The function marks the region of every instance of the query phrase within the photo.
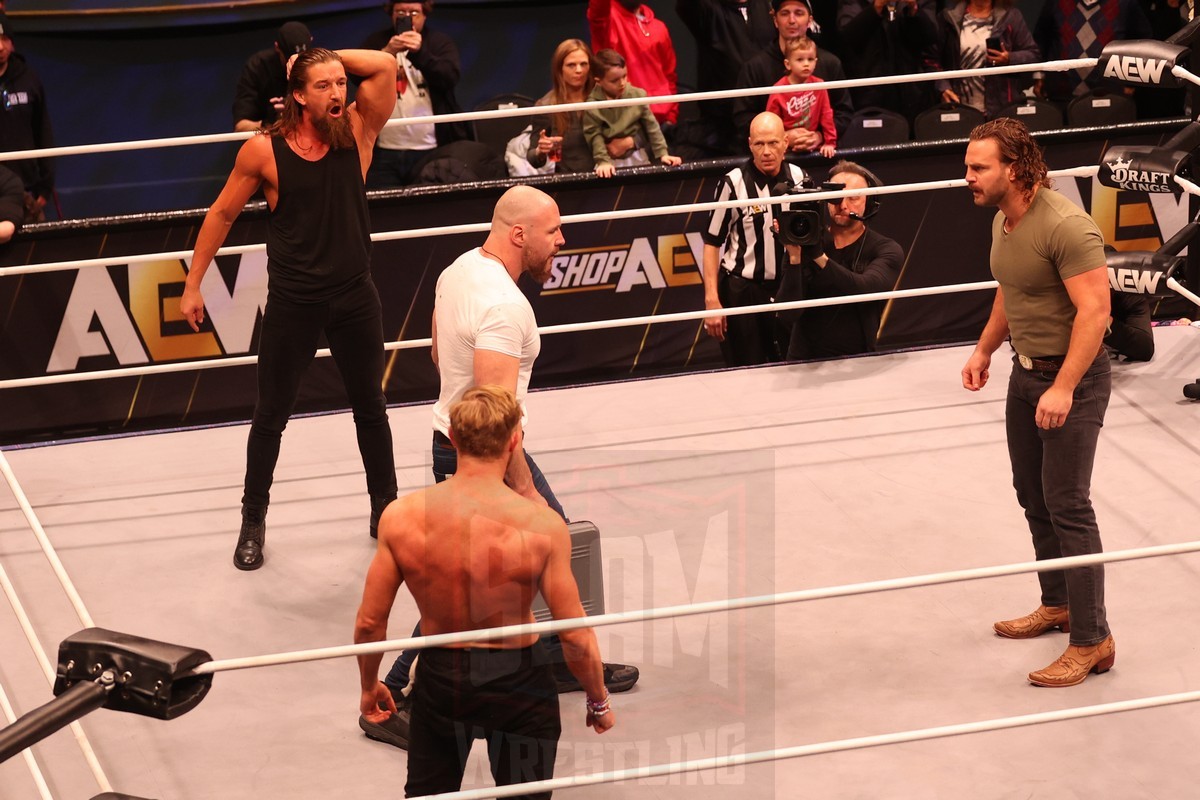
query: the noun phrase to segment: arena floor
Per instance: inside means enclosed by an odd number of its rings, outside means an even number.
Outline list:
[[[534,393],[527,442],[572,518],[593,520],[602,531],[608,612],[1027,561],[1033,554],[1010,484],[1002,421],[1008,359],[997,356],[991,384],[981,395],[961,390],[958,373],[970,349],[959,347],[813,364],[742,370]],[[1070,690],[1036,689],[1024,675],[1051,662],[1067,643],[1061,634],[1014,642],[992,635],[992,620],[1026,613],[1037,604],[1036,578],[1026,575],[599,630],[605,660],[638,664],[642,682],[615,701],[618,726],[601,738],[583,727],[582,694],[566,694],[558,775],[619,769],[1002,717],[1200,689],[1200,559],[1183,556],[1113,564],[1108,569],[1108,607],[1119,652],[1115,669]],[[365,490],[349,414],[294,419],[285,436],[268,526],[267,565],[253,574],[232,568],[246,430],[242,425],[10,450],[6,455],[99,626],[206,649],[223,658],[348,643],[369,557]],[[1200,706],[1183,706],[560,792],[563,798],[1176,798],[1195,795]],[[161,800],[402,796],[405,754],[360,734],[356,664],[343,659],[219,674],[200,707],[171,723],[100,710],[83,723],[116,790]],[[1092,488],[1107,550],[1193,540],[1200,515],[1200,403],[1184,401],[1180,388],[1200,376],[1200,329],[1157,328],[1158,354],[1151,363],[1114,365],[1114,388]],[[60,639],[81,628],[8,489],[0,490],[0,557],[52,657]],[[0,681],[21,713],[51,696],[10,610],[0,611]],[[401,492],[429,482],[429,407],[391,410]],[[34,749],[56,798],[87,798],[99,792],[69,732],[63,730]],[[0,766],[0,798],[18,800],[37,797],[27,766],[16,757]],[[389,633],[404,636],[413,620],[413,605],[402,589]],[[465,786],[488,785],[486,762],[476,747]]]

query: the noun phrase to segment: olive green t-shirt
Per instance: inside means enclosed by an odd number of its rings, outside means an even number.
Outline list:
[[[1004,214],[998,211],[993,222],[993,236],[990,257],[991,272],[1001,287],[1013,345],[1019,354],[1033,358],[1067,354],[1076,310],[1063,283],[1065,279],[1105,266],[1104,242],[1098,227],[1089,215],[1061,194],[1043,187],[1036,192],[1031,206],[1011,234],[1004,231]]]

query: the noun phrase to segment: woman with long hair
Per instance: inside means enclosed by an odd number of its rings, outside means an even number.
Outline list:
[[[556,172],[591,172],[594,167],[592,152],[583,134],[582,124],[583,116],[582,110],[533,116],[527,159],[534,168],[542,168],[548,159],[557,161]],[[551,69],[552,89],[536,102],[539,106],[581,102],[585,102],[594,85],[591,69],[592,54],[587,44],[580,39],[568,39],[558,45],[552,58]]]

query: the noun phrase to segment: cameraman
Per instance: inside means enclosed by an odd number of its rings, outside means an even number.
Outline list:
[[[895,287],[905,253],[896,242],[868,228],[865,221],[877,211],[878,201],[871,202],[872,211],[867,213],[868,201],[864,195],[849,195],[836,202],[827,203],[828,229],[820,244],[807,247],[786,245],[789,266],[785,268],[777,298],[780,302],[889,291]],[[839,357],[875,351],[885,301],[823,307],[780,313],[781,320],[792,327],[786,355],[788,360]],[[848,191],[882,185],[874,174],[854,162],[843,160],[832,166],[829,181],[843,184]]]
[[[702,235],[704,241],[702,274],[706,309],[745,307],[773,302],[786,256],[774,233],[774,219],[779,207],[765,204],[714,210]],[[716,201],[746,200],[790,193],[789,186],[799,185],[807,180],[803,170],[784,161],[787,145],[782,121],[775,113],[765,112],[755,116],[750,126],[749,144],[751,158],[722,177],[717,192]],[[742,366],[766,363],[780,360],[784,335],[774,313],[709,317],[704,320],[705,331],[719,342],[727,366]]]

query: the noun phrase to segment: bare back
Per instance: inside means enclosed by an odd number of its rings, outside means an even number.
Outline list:
[[[530,604],[546,578],[559,582],[556,552],[565,548],[569,578],[569,538],[562,520],[551,510],[528,501],[497,480],[476,479],[459,473],[442,483],[397,501],[380,522],[380,538],[390,551],[421,612],[422,630],[427,635],[534,622]],[[459,646],[516,648],[530,645],[538,638],[534,634],[501,640],[464,644]]]

